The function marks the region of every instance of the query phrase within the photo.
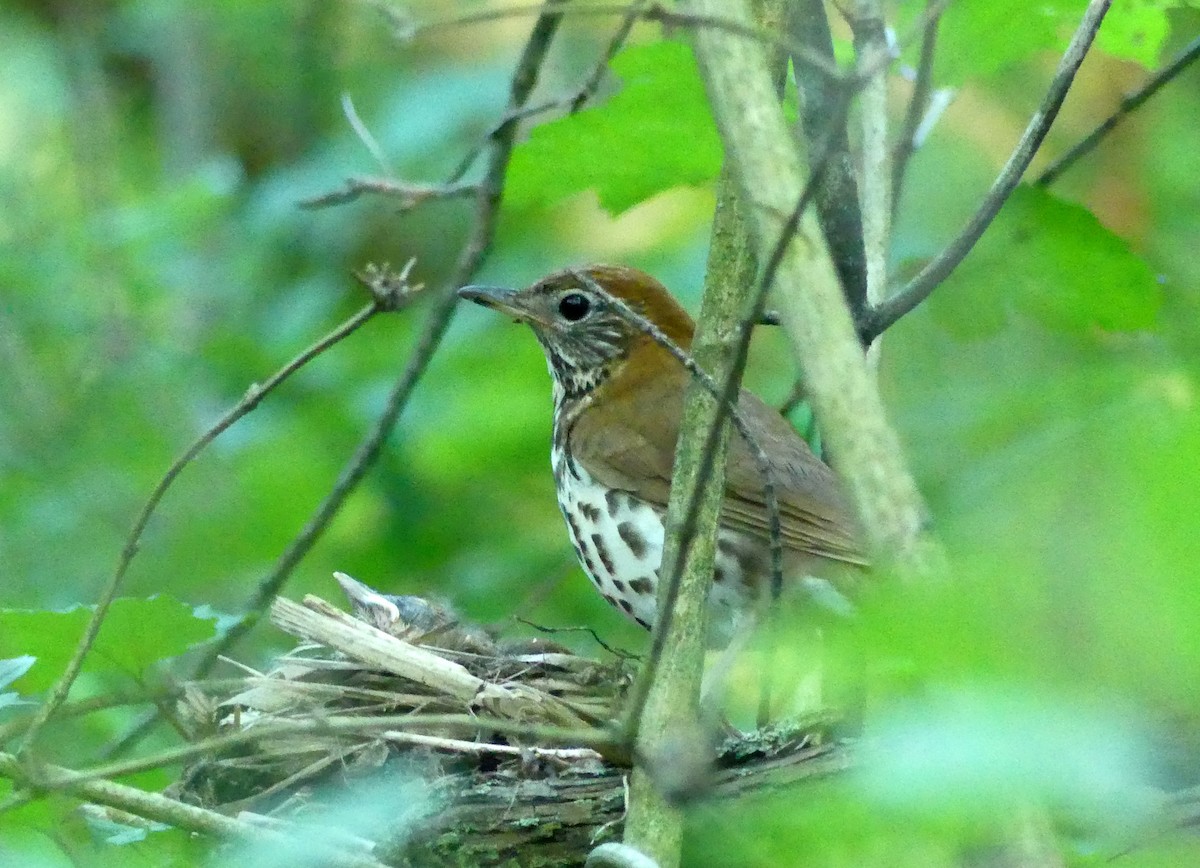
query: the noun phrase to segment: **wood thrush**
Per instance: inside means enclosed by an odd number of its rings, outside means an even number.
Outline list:
[[[690,349],[695,324],[659,281],[633,268],[593,265],[579,271],[561,270],[520,291],[472,285],[459,290],[459,295],[531,326],[545,353],[553,383],[554,412],[551,460],[560,507],[581,566],[608,602],[648,629],[656,621],[656,591],[664,539],[664,521],[684,398],[690,375],[681,363],[605,297],[589,288],[579,273],[650,321],[683,350]],[[779,506],[786,577],[822,575],[831,563],[866,564],[835,476],[779,413],[744,389],[737,404],[751,434],[766,455]],[[710,628],[722,644],[739,618],[770,585],[769,520],[762,475],[750,449],[736,432],[731,435],[713,581],[709,597]]]

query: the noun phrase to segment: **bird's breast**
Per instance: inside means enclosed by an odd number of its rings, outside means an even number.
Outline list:
[[[609,488],[596,482],[582,465],[572,459],[567,449],[557,447],[551,450],[558,502],[581,567],[607,602],[649,630],[656,622],[659,573],[662,560],[665,531],[662,511],[626,491]],[[715,581],[709,593],[710,621],[710,645],[719,646],[726,644],[738,614],[747,601],[749,572],[740,536],[735,543],[726,531],[721,531],[716,559]]]
[[[654,624],[657,602],[657,572],[661,563],[664,534],[662,517],[655,508],[626,492],[608,488],[596,482],[585,469],[564,450],[555,449],[552,455],[558,502],[578,558],[589,578],[609,603],[646,628]]]

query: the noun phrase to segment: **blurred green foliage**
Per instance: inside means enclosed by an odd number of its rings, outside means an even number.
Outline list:
[[[1195,784],[1200,712],[1200,471],[1200,261],[1194,255],[1200,201],[1195,142],[1198,72],[1188,71],[1047,192],[1023,186],[961,269],[884,340],[882,387],[955,568],[954,585],[923,596],[885,587],[865,602],[860,639],[879,674],[872,729],[882,753],[863,773],[807,790],[695,813],[689,865],[948,865],[988,854],[1030,805],[1048,810],[1072,864],[1095,862],[1147,811],[1150,788]],[[301,0],[189,4],[174,0],[26,2],[0,5],[0,608],[0,633],[0,658],[40,658],[0,694],[0,725],[8,692],[36,695],[62,666],[100,585],[111,572],[137,510],[173,457],[247,390],[366,301],[349,273],[369,261],[417,261],[415,277],[437,287],[450,271],[471,216],[466,201],[438,202],[401,216],[391,201],[369,198],[321,211],[296,206],[362,173],[435,181],[444,178],[500,116],[528,17],[427,32],[406,43],[376,5]],[[456,321],[381,459],[292,579],[286,593],[335,596],[330,572],[342,569],[385,591],[443,596],[471,618],[508,624],[518,614],[555,627],[588,624],[619,645],[644,641],[583,582],[559,522],[547,463],[550,399],[541,353],[527,333],[473,309]],[[423,305],[376,321],[310,365],[188,467],[153,519],[126,585],[73,697],[159,683],[173,657],[214,632],[209,612],[236,613],[333,482],[407,359],[426,312]],[[597,106],[529,129],[517,151],[495,248],[477,280],[521,284],[565,263],[616,259],[652,270],[695,308],[713,197],[705,185],[718,166],[717,144],[687,50],[640,25]],[[935,253],[969,216],[1038,101],[1083,0],[1015,12],[1005,5],[964,0],[945,15],[936,76],[961,90],[912,163],[895,229],[893,265],[901,275]],[[1078,140],[1157,64],[1200,31],[1196,9],[1149,2],[1117,4],[1046,146],[1051,157]],[[55,796],[0,814],[0,864],[201,864],[207,849],[182,834],[158,831],[116,849],[83,823],[71,800]],[[616,19],[569,18],[542,77],[541,99],[572,95],[602,51]],[[83,768],[132,721],[121,709],[51,727],[50,758]],[[794,372],[779,334],[756,337],[749,382],[772,400],[786,395]],[[1166,834],[1125,859],[1140,864],[1186,864],[1200,857],[1192,841]],[[389,161],[379,167],[338,110],[347,93]],[[263,628],[238,655],[257,663],[287,642]],[[125,782],[162,788],[176,770],[162,769]],[[419,21],[449,15],[457,6],[415,4]],[[896,117],[909,88],[896,82]]]
[[[183,653],[193,646],[214,637],[214,618],[206,618],[170,598],[159,596],[148,599],[117,598],[107,613],[104,632],[98,637],[85,664],[92,671],[115,670],[138,678],[154,664]],[[65,612],[26,610],[0,611],[0,656],[31,655],[37,662],[18,684],[26,692],[37,692],[49,688],[65,667],[82,634],[91,613],[88,608],[76,608]]]
[[[534,127],[527,141],[515,153],[506,193],[509,206],[552,202],[590,188],[596,190],[600,205],[617,214],[659,193],[681,185],[711,182],[721,170],[722,149],[693,56],[686,44],[666,41],[629,47],[615,58],[610,68],[622,85],[602,106]]]

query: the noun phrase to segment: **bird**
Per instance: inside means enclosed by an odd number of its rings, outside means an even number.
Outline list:
[[[530,327],[544,351],[552,382],[553,406],[551,461],[558,503],[583,571],[609,603],[644,628],[652,630],[657,619],[657,593],[665,534],[665,518],[685,394],[691,375],[682,362],[629,316],[628,311],[641,315],[682,350],[689,352],[696,328],[690,316],[657,279],[637,269],[613,264],[559,270],[522,289],[475,285],[460,288],[458,295]],[[779,412],[743,388],[736,403],[749,435],[763,451],[778,504],[785,580],[845,600],[831,576],[861,574],[867,564],[856,522],[834,474]],[[771,586],[770,521],[762,471],[751,448],[735,429],[730,438],[712,581],[708,601],[708,645],[723,646]]]

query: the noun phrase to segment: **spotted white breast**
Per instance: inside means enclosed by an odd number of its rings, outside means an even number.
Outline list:
[[[630,493],[602,486],[562,448],[561,441],[556,435],[551,457],[559,505],[583,570],[607,601],[648,630],[656,622],[658,574],[662,559],[665,527],[661,511]],[[743,582],[743,566],[746,556],[758,557],[747,551],[746,540],[722,531],[719,537],[713,584],[709,594],[710,644],[723,645],[728,641],[736,618],[753,592]]]

